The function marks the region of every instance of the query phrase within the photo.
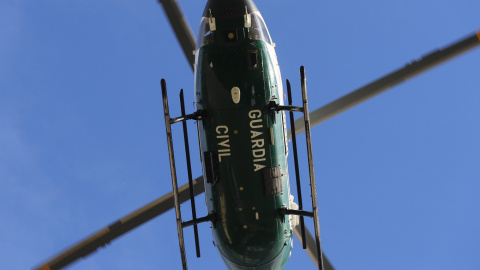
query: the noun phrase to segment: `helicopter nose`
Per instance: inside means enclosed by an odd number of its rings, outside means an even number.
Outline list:
[[[247,13],[251,13],[258,10],[255,4],[252,0],[209,0],[206,5],[203,15],[203,17],[211,17],[209,16],[218,17],[224,17],[237,16],[244,15],[247,11]]]

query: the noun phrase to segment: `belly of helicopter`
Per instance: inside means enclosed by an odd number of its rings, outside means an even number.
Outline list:
[[[257,48],[257,54],[264,57],[259,61],[263,69],[251,70],[238,68],[248,64],[241,61],[247,58],[251,49],[220,55],[216,53],[199,55],[198,65],[205,67],[201,73],[196,74],[197,109],[203,110],[203,117],[198,123],[200,148],[205,179],[206,203],[209,214],[215,213],[216,219],[213,223],[212,230],[215,244],[230,269],[242,269],[252,267],[259,269],[280,269],[285,263],[291,250],[292,232],[288,219],[282,220],[278,214],[278,208],[289,207],[289,190],[287,160],[287,149],[285,143],[285,118],[283,112],[271,113],[268,108],[268,102],[280,97],[281,90],[271,63],[268,58],[268,54]],[[240,93],[240,101],[235,103],[233,88],[238,88]],[[230,63],[228,73],[223,74],[227,68],[219,68]]]

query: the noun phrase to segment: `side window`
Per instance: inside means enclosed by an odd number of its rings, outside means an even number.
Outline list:
[[[206,173],[207,183],[214,185],[219,179],[219,165],[217,153],[209,151],[210,152],[204,152],[204,161]]]
[[[257,50],[248,50],[247,52],[247,56],[248,68],[250,69],[254,69],[258,68],[259,64],[259,56],[260,58],[259,51]]]

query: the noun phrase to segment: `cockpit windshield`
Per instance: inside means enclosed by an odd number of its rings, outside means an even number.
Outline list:
[[[261,15],[258,11],[250,14],[251,22],[250,27],[246,28],[248,32],[248,39],[253,40],[260,40],[272,45],[272,41],[267,28]],[[216,28],[212,28],[215,31],[211,31],[211,27],[209,23],[210,17],[203,17],[199,27],[197,38],[197,49],[215,42],[215,36]],[[223,33],[224,30],[219,29]],[[231,30],[232,29],[227,29],[224,31]]]
[[[210,30],[210,27],[208,23],[208,18],[203,17],[201,23],[199,27],[197,38],[197,49],[206,45],[214,43],[214,35],[213,31]]]
[[[272,42],[267,28],[262,17],[259,12],[255,12],[251,14],[251,26],[248,30],[248,33],[249,39],[257,40],[261,40],[267,42],[268,44],[272,44]]]

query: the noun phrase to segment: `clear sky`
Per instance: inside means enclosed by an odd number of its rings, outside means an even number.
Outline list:
[[[178,89],[185,88],[187,111],[193,112],[193,76],[161,8],[155,0],[47,1],[3,0],[0,6],[0,269],[28,269],[88,235],[171,190],[171,184],[159,81],[165,77],[169,86],[171,113],[179,116]],[[477,48],[317,126],[312,131],[323,249],[337,269],[480,269],[480,123],[480,52]],[[480,2],[476,0],[446,1],[309,1],[257,0],[256,4],[262,13],[275,43],[283,77],[293,81],[296,103],[300,104],[298,67],[306,66],[311,111],[437,48],[443,47],[480,29]],[[180,269],[181,265],[173,210],[113,242],[109,247],[73,265],[70,269]],[[185,229],[189,269],[221,269],[223,265],[213,245],[209,224],[201,224],[200,231],[202,258],[195,259],[192,229]],[[195,34],[206,1],[180,0],[183,10]],[[287,269],[314,269],[314,265],[296,241]],[[181,185],[186,182],[181,129],[174,127],[178,173]],[[195,177],[201,174],[196,143],[195,124],[189,123]],[[302,149],[302,173],[305,195],[308,190],[306,156]],[[205,216],[204,196],[197,198],[198,216]],[[182,207],[184,219],[190,219],[188,204]]]

